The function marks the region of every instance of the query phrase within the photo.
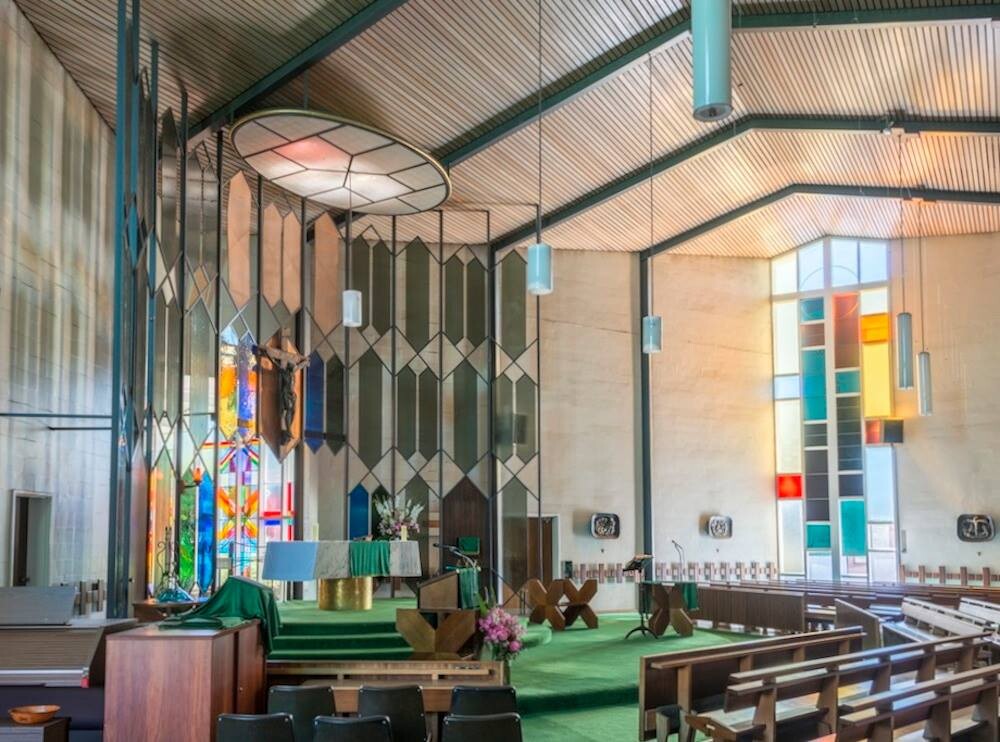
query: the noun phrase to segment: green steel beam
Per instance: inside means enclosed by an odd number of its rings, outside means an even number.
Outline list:
[[[341,24],[334,28],[229,101],[192,126],[189,138],[193,139],[204,131],[224,125],[248,110],[263,98],[269,95],[355,38],[383,18],[404,4],[407,0],[372,0],[367,5]]]
[[[979,3],[974,5],[960,5],[933,7],[889,8],[874,10],[758,14],[748,15],[733,13],[733,30],[772,30],[807,27],[974,21],[1000,19],[1000,3]],[[613,58],[601,66],[582,74],[574,70],[561,78],[570,81],[552,92],[543,96],[540,108],[543,114],[557,108],[632,65],[690,32],[690,22],[686,10],[675,25],[655,32],[632,48],[619,52],[609,50]],[[493,117],[492,123],[454,140],[455,144],[442,147],[434,153],[446,167],[451,167],[485,149],[500,139],[532,123],[537,117],[539,110],[536,99],[532,94]]]
[[[658,243],[640,252],[640,258],[647,259],[727,224],[746,215],[793,195],[815,195],[870,198],[899,198],[900,190],[898,186],[864,186],[813,184],[793,184],[739,207]],[[918,187],[905,189],[907,199],[918,199],[930,201],[1000,205],[1000,193],[935,189]]]
[[[836,131],[880,132],[891,124],[909,133],[1000,134],[1000,120],[986,121],[960,120],[912,120],[894,121],[889,117],[876,118],[818,117],[787,115],[748,116],[716,131],[709,136],[666,154],[654,161],[651,173],[656,176],[716,147],[723,145],[752,130]],[[546,228],[566,221],[632,188],[646,183],[650,176],[650,166],[643,165],[620,177],[596,188],[574,201],[559,207],[543,215],[542,226]],[[500,236],[494,243],[494,249],[501,250],[535,235],[535,221],[531,220]]]

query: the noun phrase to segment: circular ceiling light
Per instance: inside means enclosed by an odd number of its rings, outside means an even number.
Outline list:
[[[231,128],[231,138],[235,149],[247,164],[267,180],[301,197],[332,207],[363,213],[389,215],[413,214],[435,208],[448,199],[452,185],[444,168],[430,155],[378,129],[320,112],[298,109],[272,109],[254,113],[239,120]]]

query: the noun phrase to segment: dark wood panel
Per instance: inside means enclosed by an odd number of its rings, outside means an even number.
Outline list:
[[[479,537],[481,545],[481,553],[478,560],[483,566],[491,564],[489,537],[490,510],[488,501],[474,484],[467,478],[463,478],[444,498],[441,508],[441,533],[442,543],[456,545],[459,537],[474,536]],[[443,553],[443,565],[456,565],[458,560],[449,554]]]

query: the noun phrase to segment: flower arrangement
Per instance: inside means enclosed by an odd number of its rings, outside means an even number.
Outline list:
[[[417,503],[410,503],[405,494],[394,498],[385,497],[375,499],[373,504],[379,517],[378,532],[381,537],[390,540],[405,540],[409,534],[419,532],[419,517],[423,510],[423,506]]]
[[[478,625],[484,636],[484,644],[491,649],[492,659],[508,662],[516,658],[524,646],[522,640],[524,633],[524,629],[517,617],[497,605],[488,608],[483,604]]]

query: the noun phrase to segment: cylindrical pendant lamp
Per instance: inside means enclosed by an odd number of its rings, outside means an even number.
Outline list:
[[[642,352],[648,354],[659,353],[662,349],[662,317],[655,315],[647,315],[642,318]]]
[[[527,291],[534,295],[543,295],[553,293],[552,249],[550,245],[543,243],[535,243],[528,248],[527,261]]]
[[[914,384],[913,365],[913,349],[912,314],[905,311],[897,314],[896,339],[897,337],[898,385],[899,389],[912,389]]]
[[[933,411],[931,360],[930,352],[924,350],[918,354],[917,358],[918,366],[918,405],[919,415],[924,417],[932,415]]]
[[[348,289],[343,292],[343,323],[345,327],[357,328],[362,326],[363,319],[362,300],[362,293],[358,290]]]
[[[732,114],[731,89],[731,33],[732,15],[731,0],[692,0],[691,23],[693,50],[694,99],[693,106],[694,118],[703,121],[718,121]]]

